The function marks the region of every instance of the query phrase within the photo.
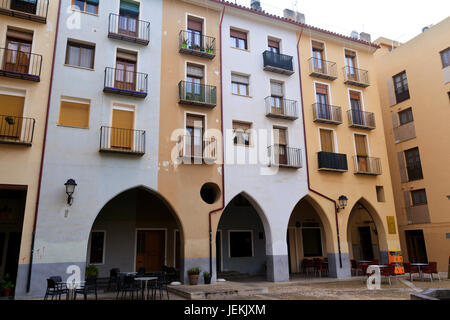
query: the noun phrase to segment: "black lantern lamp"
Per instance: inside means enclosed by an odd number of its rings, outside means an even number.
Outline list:
[[[66,193],[68,196],[67,203],[68,205],[72,205],[73,199],[72,195],[73,195],[75,188],[77,185],[74,179],[69,179],[65,184],[66,189]]]
[[[338,206],[337,210],[339,211],[344,209],[347,205],[348,198],[344,195],[341,195],[338,200]]]

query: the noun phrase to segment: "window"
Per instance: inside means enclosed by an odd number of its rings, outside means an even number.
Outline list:
[[[249,94],[249,78],[250,77],[233,73],[232,73],[231,77],[232,85],[232,93],[235,94],[239,95],[248,96]]]
[[[121,50],[117,50],[116,59],[116,65],[115,80],[114,87],[118,89],[128,90],[132,91],[136,91],[136,86],[137,82],[141,82],[137,78],[136,70],[137,58],[137,53],[130,52],[126,52]]]
[[[199,66],[190,64],[187,65],[186,84],[186,95],[191,97],[191,99],[196,100],[202,101],[203,97],[201,96],[202,90],[202,85],[204,74],[204,70],[203,66]]]
[[[346,72],[347,78],[355,80],[357,79],[356,53],[352,51],[348,50],[345,50],[345,60]]]
[[[399,103],[410,98],[407,79],[406,74],[406,72],[401,72],[401,73],[393,77],[394,84],[395,88],[396,102]]]
[[[138,3],[134,3],[127,1],[120,1],[120,3],[118,33],[134,37],[138,36],[137,35],[137,29],[138,25],[139,13],[140,8]]]
[[[376,186],[377,201],[380,202],[385,202],[385,198],[384,187],[382,186]]]
[[[270,40],[269,38],[268,43],[268,51],[278,54],[280,53],[280,42],[275,40]]]
[[[421,166],[421,162],[420,157],[419,150],[417,147],[404,151],[409,181],[411,181],[423,179],[423,175]]]
[[[302,231],[302,237],[303,249],[304,257],[317,257],[322,256],[322,245],[321,232],[320,228],[303,228]]]
[[[334,153],[334,134],[332,130],[324,129],[318,129],[320,130],[320,134],[321,150],[323,152]]]
[[[89,13],[93,14],[97,14],[98,12],[99,0],[73,0],[72,4],[80,10],[80,11]]]
[[[357,171],[360,172],[369,172],[369,162],[368,155],[367,136],[365,135],[355,134],[354,138],[355,140],[356,151]]]
[[[202,45],[202,37],[203,21],[199,19],[191,17],[188,17],[187,38],[188,43],[186,44],[190,47],[201,47]]]
[[[250,146],[251,142],[251,124],[249,123],[240,122],[236,121],[233,121],[233,133],[234,145],[243,146]]]
[[[252,231],[229,231],[229,239],[230,245],[229,252],[230,258],[245,257],[253,257],[253,235]]]
[[[270,81],[271,93],[271,112],[279,114],[283,114],[284,102],[283,104],[284,88],[283,83],[276,81]]]
[[[25,125],[25,122],[21,119],[23,116],[24,106],[25,100],[24,96],[6,95],[0,94],[0,138],[6,138],[19,139],[21,136],[22,129]],[[9,123],[6,119],[10,118]]]
[[[445,68],[450,65],[450,48],[447,48],[447,49],[443,51],[440,53],[442,62],[443,68]]]
[[[247,50],[247,33],[245,32],[239,31],[232,29],[230,29],[230,43],[231,47]]]
[[[105,237],[105,232],[103,231],[94,231],[91,233],[90,246],[90,256],[89,263],[92,264],[102,264],[104,263],[104,259]]]
[[[328,86],[322,84],[316,83],[315,88],[316,86],[316,107],[317,117],[321,119],[332,119],[332,117],[328,99]]]
[[[61,100],[60,107],[60,111],[58,125],[65,126],[83,128],[89,128],[89,120],[90,102],[86,100],[67,100],[63,99],[65,100]]]
[[[30,62],[32,65],[33,62],[30,57],[31,50],[33,37],[33,32],[25,32],[13,30],[8,28],[6,36],[6,51],[2,50],[4,53],[4,64],[3,69],[9,71],[26,74],[30,73]]]
[[[314,41],[312,41],[312,49],[313,61],[314,71],[324,72],[325,71],[324,66],[325,68],[324,61],[324,44],[320,42]]]
[[[67,45],[66,58],[65,64],[68,65],[86,68],[92,69],[94,68],[94,64],[95,46],[89,45],[68,41]]]
[[[427,204],[427,199],[425,189],[419,189],[421,190],[417,190],[411,191],[412,204],[415,205],[413,206]]]
[[[274,159],[278,164],[283,165],[287,165],[288,163],[288,151],[287,134],[287,130],[286,128],[278,127],[273,127],[274,139],[273,153]]]
[[[406,124],[414,121],[413,116],[412,110],[413,109],[409,108],[404,110],[398,113],[400,125],[404,125]]]
[[[203,157],[203,145],[204,123],[205,123],[204,116],[200,115],[192,114],[186,114],[186,132],[187,136],[185,140],[184,153],[185,156],[196,157]]]

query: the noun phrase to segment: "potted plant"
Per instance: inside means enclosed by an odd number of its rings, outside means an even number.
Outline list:
[[[189,279],[190,286],[191,285],[196,285],[198,284],[198,280],[200,273],[200,269],[199,267],[196,267],[189,269],[187,272]]]
[[[205,48],[204,47],[200,47],[200,51],[203,52],[205,52]]]
[[[212,278],[210,273],[208,272],[204,272],[203,275],[204,279],[204,283],[207,284],[211,284],[211,278]]]
[[[93,265],[88,265],[90,266],[86,266],[85,275],[86,280],[88,276],[93,276],[97,277],[99,272],[97,267]]]
[[[213,52],[213,50],[214,48],[212,44],[208,44],[206,48],[206,52],[210,54],[214,53]]]
[[[183,39],[181,44],[182,48],[187,48],[188,44],[187,38],[186,40],[185,38]]]
[[[9,125],[14,125],[15,122],[14,121],[13,117],[9,116],[7,116],[6,115],[5,120]]]
[[[11,293],[11,291],[14,287],[14,284],[10,281],[10,277],[9,274],[6,274],[4,278],[5,279],[0,280],[0,290],[2,294],[2,296],[7,297],[9,297]]]

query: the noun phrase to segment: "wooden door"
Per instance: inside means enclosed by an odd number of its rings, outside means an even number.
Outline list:
[[[367,136],[363,135],[356,134],[355,137],[356,153],[357,157],[357,161],[358,171],[361,172],[368,172],[369,170],[368,155],[367,140]]]
[[[137,16],[127,13],[120,13],[119,20],[119,22],[118,33],[133,37],[137,37],[138,35],[137,31],[139,26],[138,25],[139,21]]]
[[[354,91],[350,91],[350,95],[351,113],[353,124],[362,125],[366,124],[365,123],[364,119],[365,121],[364,115],[362,111],[361,100],[361,96],[360,92]]]
[[[328,86],[320,84],[316,84],[316,94],[317,108],[316,113],[317,111],[317,117],[321,119],[326,119],[331,120],[330,108],[328,98]]]
[[[133,148],[134,122],[134,112],[132,111],[116,109],[113,109],[112,123],[111,134],[111,147],[129,150]]]
[[[278,160],[278,164],[283,165],[287,165],[288,163],[287,150],[287,138],[286,129],[282,128],[275,128],[275,142],[276,144],[278,139],[278,144],[275,145],[276,149],[275,150],[275,160]]]
[[[334,145],[333,140],[334,142],[333,136],[333,132],[332,130],[320,129],[321,150],[323,152],[333,153],[334,151]]]
[[[313,48],[313,64],[314,70],[315,72],[326,73],[324,68],[323,55],[323,50],[318,48]]]
[[[0,137],[4,137],[12,139],[19,139],[21,135],[23,118],[22,120],[23,113],[24,103],[25,98],[21,97],[6,95],[0,95]]]
[[[137,243],[136,266],[136,270],[139,270],[141,268],[145,268],[146,272],[156,272],[161,271],[163,266],[165,262],[165,230],[139,230],[137,236]]]
[[[31,47],[31,43],[22,40],[7,38],[7,49],[5,53],[4,64],[4,70],[13,72],[18,73],[27,74],[29,73],[30,59]]]
[[[425,242],[423,232],[422,230],[408,230],[410,231],[405,231],[406,237],[407,249],[409,261],[411,263],[428,263],[428,261]]]
[[[115,87],[115,88],[120,89],[132,91],[136,91],[136,64],[135,62],[118,59],[116,63]]]
[[[354,53],[349,51],[346,51],[345,56],[346,71],[347,77],[350,80],[357,80],[356,63],[356,57]]]

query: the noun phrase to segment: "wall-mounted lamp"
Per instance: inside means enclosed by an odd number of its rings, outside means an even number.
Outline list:
[[[344,209],[347,205],[348,198],[344,195],[341,195],[338,200],[338,207],[337,209],[338,213],[339,211]]]
[[[72,205],[73,199],[72,195],[73,195],[75,188],[77,185],[74,179],[69,179],[65,184],[66,189],[66,193],[68,196],[67,203],[68,205]]]

